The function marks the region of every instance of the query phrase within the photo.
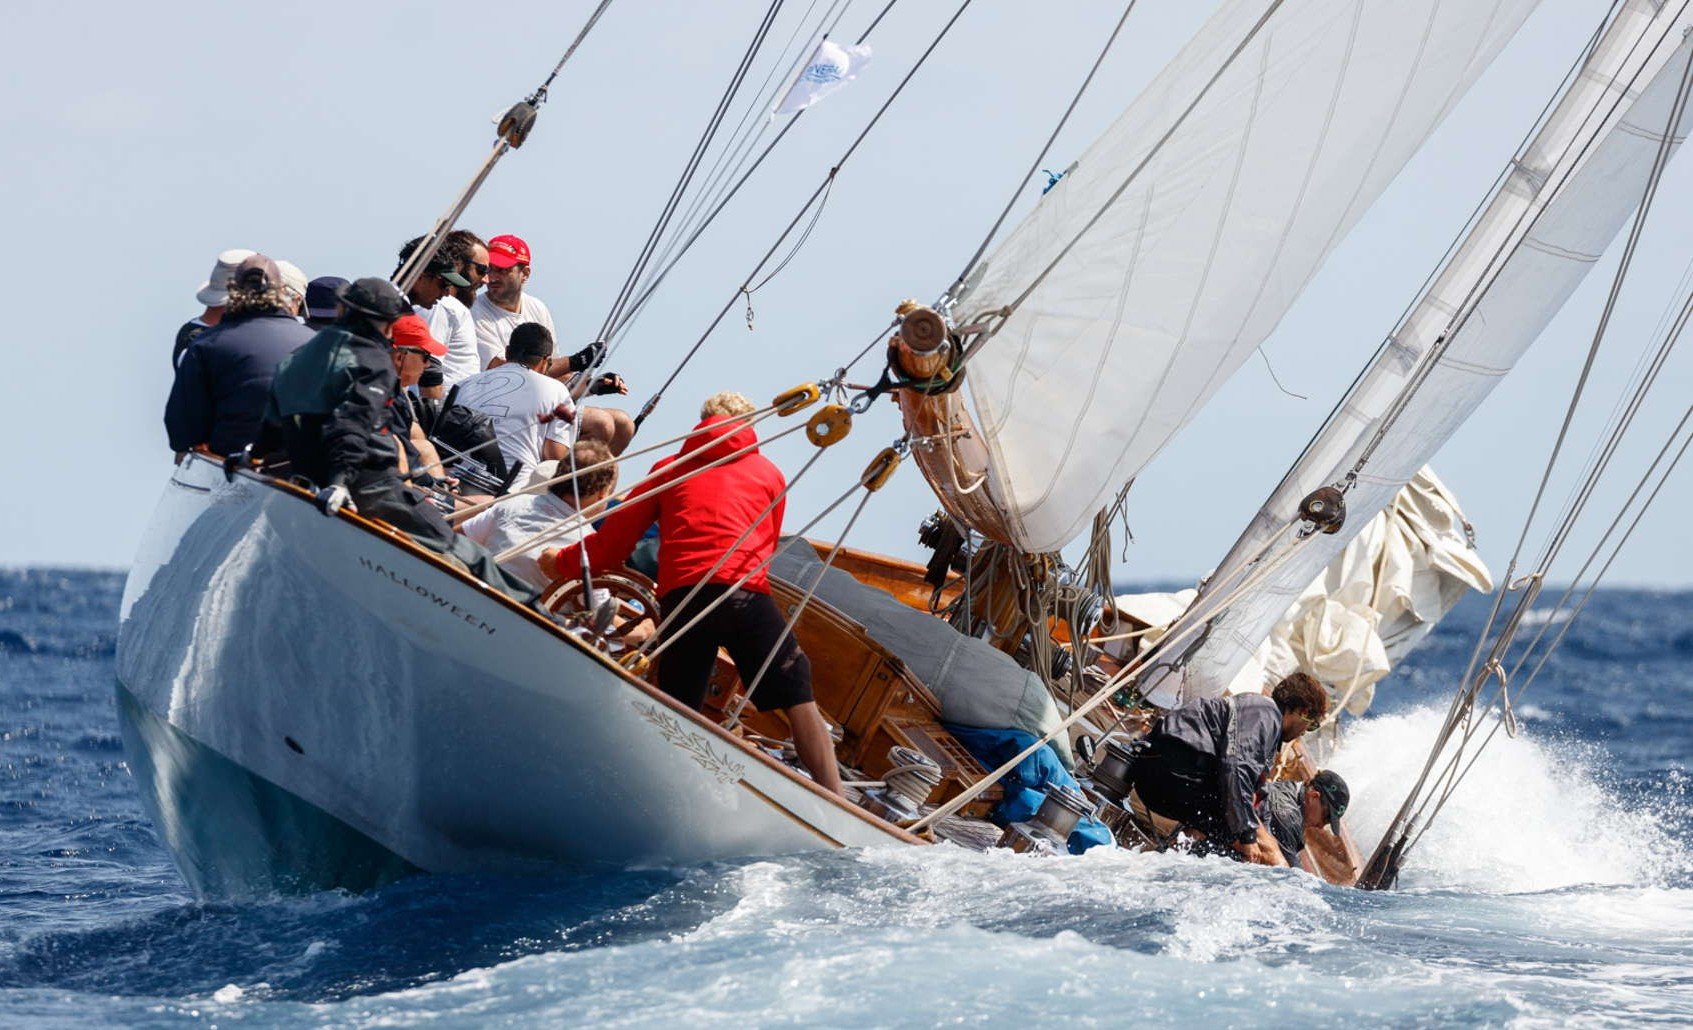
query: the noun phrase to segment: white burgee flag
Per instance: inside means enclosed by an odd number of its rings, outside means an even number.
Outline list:
[[[872,54],[870,46],[858,45],[843,47],[826,38],[821,40],[772,113],[772,117],[798,113],[853,80],[870,61]]]

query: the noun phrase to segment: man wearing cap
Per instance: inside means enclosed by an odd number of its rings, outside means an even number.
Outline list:
[[[441,249],[448,258],[456,263],[459,273],[468,281],[466,286],[453,286],[451,291],[453,296],[469,308],[474,304],[480,290],[486,282],[490,267],[490,256],[487,245],[479,236],[469,230],[455,229],[447,234]]]
[[[530,250],[524,239],[511,235],[499,235],[487,241],[489,268],[486,288],[471,307],[484,369],[496,364],[516,328],[525,323],[540,323],[556,341],[556,331],[547,305],[523,291],[530,275]],[[567,357],[553,357],[535,371],[569,384],[571,397],[625,393],[629,390],[619,375],[607,373],[588,380],[577,375],[596,363],[603,348],[597,342]],[[611,408],[584,408],[579,427],[585,436],[604,439],[615,454],[621,454],[634,435],[634,420],[625,412]]]
[[[166,406],[164,420],[172,449],[180,454],[203,444],[219,455],[237,454],[257,439],[270,387],[278,365],[314,335],[293,316],[293,297],[285,285],[277,263],[259,253],[242,260],[223,284],[223,310],[217,325],[196,336],[181,356]]]
[[[398,452],[391,427],[391,409],[397,401],[399,383],[391,342],[393,324],[412,307],[389,281],[369,276],[350,283],[338,296],[344,314],[336,323],[318,333],[277,368],[266,411],[266,445],[276,438],[284,445],[292,474],[306,477],[318,487],[317,505],[328,516],[347,506],[367,517],[380,518],[423,543],[444,550],[451,546],[454,535],[442,516],[421,494],[403,484],[398,474]]]
[[[445,475],[439,454],[419,423],[416,399],[409,388],[417,385],[431,359],[438,359],[447,353],[447,347],[434,336],[422,318],[414,313],[405,315],[395,321],[392,331],[393,358],[399,386],[395,404],[390,407],[390,428],[401,448],[400,472],[417,486],[432,486],[444,481]]]
[[[309,286],[309,280],[303,270],[291,262],[279,259],[276,261],[284,287],[292,302],[291,314],[302,318],[306,292]]]
[[[480,359],[480,369],[486,369],[503,356],[514,329],[523,323],[537,323],[545,327],[551,337],[557,334],[548,306],[523,290],[530,276],[530,249],[523,239],[510,234],[495,236],[487,242],[488,270],[485,290],[477,296],[471,307]]]
[[[180,362],[182,355],[191,341],[207,329],[217,325],[224,313],[229,282],[237,267],[256,252],[246,249],[231,249],[218,254],[211,273],[196,294],[196,300],[204,306],[204,312],[179,328],[174,344],[172,360],[173,368]]]
[[[478,352],[476,330],[469,310],[451,294],[452,288],[469,286],[469,281],[460,274],[454,261],[438,249],[407,292],[414,312],[424,319],[433,335],[446,345],[447,353],[439,359],[443,387],[449,388],[482,370],[483,365]],[[422,243],[423,236],[405,242],[399,252],[399,262],[402,267]]]
[[[1330,769],[1318,772],[1309,782],[1280,780],[1271,782],[1265,786],[1261,809],[1267,816],[1266,821],[1289,867],[1300,867],[1300,854],[1309,846],[1331,855],[1339,855],[1343,864],[1349,863],[1341,839],[1341,819],[1349,804],[1349,788],[1341,777]]]
[[[349,280],[338,276],[324,276],[309,281],[305,293],[305,324],[314,331],[326,328],[340,316],[338,296],[340,289],[348,285]]]

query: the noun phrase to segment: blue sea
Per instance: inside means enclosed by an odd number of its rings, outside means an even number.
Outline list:
[[[10,570],[0,576],[0,1026],[773,1025],[1520,1025],[1693,1024],[1693,830],[1686,767],[1693,731],[1693,593],[1601,592],[1546,673],[1517,703],[1522,733],[1498,740],[1410,859],[1398,891],[1371,894],[1329,887],[1304,874],[1187,857],[1092,853],[1062,860],[942,848],[863,851],[581,878],[415,877],[368,895],[332,893],[231,903],[192,897],[142,814],[114,720],[113,663],[121,575],[78,571]],[[1387,684],[1332,763],[1353,783],[1352,828],[1366,847],[1382,831],[1437,724],[1486,607],[1471,598]]]

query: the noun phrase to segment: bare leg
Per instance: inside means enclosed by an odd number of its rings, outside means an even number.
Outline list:
[[[815,701],[787,708],[784,712],[793,732],[793,738],[799,759],[819,785],[837,795],[844,795],[832,740],[825,722]]]
[[[626,449],[634,434],[635,429],[633,419],[623,410],[595,407],[582,407],[579,412],[579,439],[600,441],[606,444],[614,456],[619,455]]]

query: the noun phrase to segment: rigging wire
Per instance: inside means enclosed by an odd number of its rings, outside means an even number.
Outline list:
[[[1632,535],[1693,442],[1693,433],[1686,438],[1619,540],[1550,645],[1546,648],[1528,679],[1516,687],[1516,695],[1519,700],[1564,638],[1570,626],[1589,600]],[[1432,795],[1424,800],[1407,825],[1417,827],[1413,837],[1407,828],[1407,841],[1399,851],[1401,856],[1409,852],[1422,837],[1453,794],[1458,784],[1466,777],[1506,721],[1502,718],[1495,722],[1460,770],[1456,768],[1469,741],[1479,728],[1479,724],[1467,730],[1447,769],[1446,785],[1437,799]],[[1631,494],[1605,534],[1606,540],[1626,515],[1627,509],[1650,479],[1652,473],[1667,454],[1693,414],[1691,407]],[[1591,557],[1595,558],[1603,548],[1602,541]],[[1503,687],[1494,700],[1504,698]],[[1484,710],[1490,709],[1494,701],[1490,701]]]
[[[629,305],[611,331],[611,340],[614,351],[619,340],[670,273],[763,164],[770,155],[806,113],[803,109],[793,116],[714,205],[691,233],[687,235],[674,255],[662,264],[649,285],[643,288]],[[854,43],[861,46],[899,0],[889,0]],[[836,169],[844,163],[844,159],[836,163]]]
[[[1068,122],[1121,33],[1138,0],[1129,0],[1086,75],[1026,172],[1020,179],[986,234],[945,293],[950,298],[965,282],[999,232],[1029,182],[1041,168],[1053,144]],[[1055,178],[1048,183],[1042,195],[1056,184],[1059,179]]]
[[[410,257],[393,276],[392,283],[403,292],[408,291],[444,242],[446,236],[490,175],[494,167],[504,155],[524,142],[532,128],[539,108],[548,98],[551,85],[608,8],[613,0],[601,0],[546,78],[524,101],[510,108],[500,121],[496,143],[477,171],[446,212],[437,221]]]
[[[1471,232],[1480,218],[1526,154],[1531,143],[1594,50],[1624,0],[1612,0],[1611,8],[1567,69],[1564,76],[1518,143],[1512,160],[1503,168],[1490,187],[1484,192],[1427,276],[1414,292],[1395,322],[1396,327],[1403,326],[1447,263]],[[1296,471],[1354,396],[1371,368],[1375,366],[1397,336],[1397,329],[1384,337],[1305,445],[1271,495],[1289,488]]]
[[[772,0],[716,107],[657,220],[604,321],[596,339],[603,341],[645,268],[717,133],[785,1]]]
[[[1659,140],[1644,192],[1584,362],[1501,585],[1477,641],[1446,720],[1421,774],[1372,855],[1369,869],[1384,877],[1392,874],[1412,844],[1411,829],[1434,795],[1422,796],[1429,777],[1460,722],[1466,729],[1458,751],[1434,782],[1446,797],[1456,785],[1453,772],[1475,730],[1471,718],[1480,689],[1497,674],[1501,679],[1502,715],[1508,711],[1503,664],[1524,615],[1538,596],[1545,575],[1567,541],[1569,533],[1588,501],[1609,456],[1588,480],[1581,483],[1566,515],[1553,529],[1533,572],[1518,581],[1515,572],[1610,324],[1622,288],[1631,270],[1638,240],[1649,215],[1693,85],[1693,60],[1690,56],[1680,82],[1668,122]],[[1507,594],[1522,586],[1525,591],[1496,637],[1493,633]],[[1632,422],[1632,414],[1616,429],[1607,445],[1608,456]],[[1485,666],[1481,660],[1485,649],[1492,654]],[[1428,829],[1425,822],[1415,839]],[[1673,335],[1665,346],[1673,346]],[[1636,398],[1644,399],[1644,388]]]
[[[666,390],[671,386],[724,319],[744,290],[762,271],[784,241],[829,188],[841,169],[945,38],[974,0],[963,0],[936,36],[930,42],[915,63],[829,171],[825,177],[746,277],[742,284],[722,307],[657,390],[642,407],[635,420],[637,429],[660,403]]]
[[[1222,76],[1251,44],[1283,5],[1284,0],[1272,0],[1244,36],[1196,93],[1192,99],[1093,214],[1034,278],[1023,291],[1001,310],[1007,314],[1022,305],[1064,260],[1083,237],[1087,235],[1157,156],[1207,96]],[[967,354],[978,349],[992,333],[985,333],[972,343]]]
[[[767,73],[730,136],[731,141],[718,155],[699,190],[680,219],[681,228],[668,239],[652,264],[663,267],[684,238],[691,233],[702,210],[709,209],[711,202],[727,180],[733,176],[770,128],[774,116],[753,119],[755,114],[769,111],[776,98],[776,90],[791,84],[800,66],[810,51],[794,51],[795,42],[799,40],[820,0],[811,0],[811,4],[796,24]],[[852,0],[833,0],[817,23],[818,28],[808,35],[808,41],[819,34],[826,40],[845,10],[842,4],[850,7]],[[650,283],[653,273],[651,269],[643,278],[641,290]],[[791,59],[783,59],[791,53]]]

